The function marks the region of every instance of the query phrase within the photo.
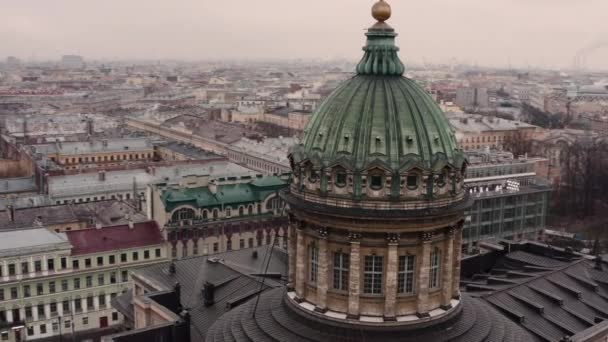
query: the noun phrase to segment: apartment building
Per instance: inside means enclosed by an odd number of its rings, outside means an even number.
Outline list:
[[[0,232],[0,341],[23,341],[62,335],[79,340],[84,335],[90,336],[91,331],[110,332],[123,321],[121,315],[111,308],[110,300],[131,287],[129,273],[133,268],[168,261],[165,243],[154,221],[102,228],[56,233],[45,228],[35,228]]]

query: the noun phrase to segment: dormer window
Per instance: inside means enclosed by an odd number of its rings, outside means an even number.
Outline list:
[[[339,187],[343,187],[346,186],[347,180],[347,175],[345,171],[338,171],[335,175],[335,185]]]
[[[418,175],[414,174],[411,174],[407,176],[407,188],[411,190],[413,190],[417,188],[418,186]]]
[[[312,169],[309,169],[309,175],[308,180],[312,183],[316,182],[318,179],[318,175],[316,171]]]
[[[446,175],[445,173],[441,173],[437,175],[437,180],[436,182],[439,187],[444,187],[446,183]]]
[[[383,184],[382,183],[382,175],[376,174],[370,176],[370,187],[374,190],[378,190],[382,189]]]

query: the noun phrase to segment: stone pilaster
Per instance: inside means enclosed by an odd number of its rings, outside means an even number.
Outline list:
[[[360,265],[361,261],[360,250],[360,241],[361,235],[356,233],[351,233],[349,237],[351,241],[350,255],[349,280],[348,312],[348,317],[353,318],[359,318],[360,282]]]
[[[301,299],[303,299],[305,295],[306,273],[307,260],[306,255],[306,249],[304,235],[303,230],[297,228],[296,232],[297,236],[296,257],[296,280],[295,284],[296,296]]]
[[[452,284],[452,295],[455,299],[460,297],[459,285],[460,286],[461,259],[462,247],[462,229],[464,222],[462,221],[456,225],[454,232],[453,247],[453,261]]]
[[[418,292],[417,299],[417,314],[421,317],[427,317],[429,309],[428,307],[429,287],[430,254],[431,250],[431,245],[432,233],[426,232],[422,234],[422,243],[420,256],[421,260],[417,280],[418,278],[417,285]]]
[[[398,259],[398,246],[399,236],[396,234],[390,234],[388,237],[388,249],[387,253],[388,257],[386,271],[386,277],[384,293],[385,293],[385,304],[384,313],[385,319],[390,320],[395,318],[396,314],[396,305],[397,283]]]
[[[316,303],[318,311],[325,311],[327,306],[328,275],[328,253],[327,242],[328,230],[325,228],[320,228],[318,234],[319,232],[318,248],[319,246],[318,255],[318,267],[317,290],[317,303]]]
[[[443,277],[441,306],[445,309],[449,309],[451,307],[450,302],[452,298],[453,284],[453,275],[454,239],[455,230],[452,226],[446,232],[447,238],[444,244],[444,249],[442,267],[442,277]]]
[[[291,222],[289,226],[289,243],[288,247],[289,263],[289,270],[288,289],[295,289],[296,275],[296,257],[297,245],[296,226],[297,222]]]

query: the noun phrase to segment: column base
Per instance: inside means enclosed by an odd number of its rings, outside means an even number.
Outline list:
[[[355,320],[359,320],[360,316],[361,315],[355,314],[357,315],[353,314],[347,314],[346,318],[348,319]]]
[[[427,312],[423,313],[417,312],[416,315],[419,318],[429,318],[430,316],[431,315]]]
[[[394,316],[383,316],[383,320],[386,322],[393,322],[397,321],[396,317]]]
[[[327,308],[323,308],[316,306],[314,310],[316,312],[322,313],[326,313],[328,310]]]
[[[294,299],[294,301],[298,302],[296,303],[301,303],[305,301],[304,299],[296,296]]]
[[[452,305],[450,304],[446,304],[448,305],[441,305],[440,308],[446,311],[447,311],[451,309],[452,309]]]

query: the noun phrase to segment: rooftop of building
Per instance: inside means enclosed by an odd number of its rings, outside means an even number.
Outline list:
[[[72,175],[55,176],[49,178],[49,196],[56,197],[78,195],[86,195],[100,192],[107,193],[118,189],[122,191],[126,189],[132,189],[134,182],[139,187],[143,185],[158,182],[167,182],[173,180],[180,179],[185,176],[194,175],[225,176],[237,176],[250,175],[255,176],[255,172],[233,163],[224,160],[220,161],[206,161],[201,163],[183,164],[167,166],[154,167],[148,170],[136,169],[106,171],[105,176],[105,180],[101,180],[97,173],[84,173]]]
[[[0,194],[22,193],[25,192],[37,192],[37,186],[33,177],[19,177],[17,178],[4,178],[0,179]]]
[[[275,193],[287,186],[287,181],[276,176],[268,176],[261,178],[255,178],[248,180],[226,184],[219,183],[214,191],[208,186],[193,188],[188,188],[170,189],[163,191],[161,198],[164,202],[165,210],[168,212],[180,205],[190,205],[196,208],[213,207],[218,207],[225,205],[245,204],[262,201],[271,194]]]
[[[515,121],[499,118],[475,114],[459,113],[447,113],[446,117],[447,117],[450,124],[457,133],[479,133],[491,131],[508,131],[517,130],[525,128],[536,128],[536,126],[519,121]]]
[[[155,220],[136,223],[119,225],[101,228],[95,228],[64,232],[72,246],[72,255],[81,255],[121,250],[138,248],[161,245],[165,241]]]
[[[26,228],[38,226],[46,226],[64,224],[70,224],[80,222],[87,222],[90,227],[97,223],[108,226],[127,222],[127,217],[136,222],[145,220],[145,215],[139,212],[129,203],[117,200],[105,200],[85,203],[76,203],[35,207],[23,207],[13,209],[14,214],[11,220],[11,210],[6,208],[0,212],[1,221],[0,226],[0,230]],[[73,229],[78,228],[75,225]]]
[[[153,149],[153,143],[147,138],[111,138],[109,139],[84,141],[78,142],[63,142],[52,144],[33,145],[32,148],[36,153],[40,153],[46,155],[50,154],[71,155],[79,155],[83,154],[128,152],[149,151]]]
[[[172,291],[177,282],[180,286],[180,303],[183,308],[189,311],[191,318],[191,341],[204,341],[206,332],[213,323],[232,308],[254,297],[260,292],[270,288],[283,285],[287,274],[287,258],[285,250],[275,247],[270,254],[271,246],[263,246],[258,248],[245,249],[207,256],[192,257],[174,261],[175,272],[171,274],[169,262],[140,268],[134,272],[134,278],[143,280],[156,287],[158,291]],[[215,287],[214,295],[215,301],[214,305],[205,306],[202,294],[205,282],[212,283]],[[262,277],[263,274],[274,275],[279,277]]]
[[[502,247],[489,253],[464,258],[462,262],[462,272],[461,285],[463,291],[488,303],[531,333],[540,341],[560,341],[565,337],[580,333],[593,327],[600,322],[608,319],[608,264],[570,251],[533,242],[512,242],[504,241]]]
[[[221,157],[218,155],[213,153],[199,148],[191,144],[181,142],[172,141],[164,143],[157,145],[170,150],[196,160],[204,160],[216,158]]]
[[[297,138],[291,137],[279,137],[277,138],[266,138],[261,141],[254,140],[246,138],[242,138],[237,142],[233,143],[232,146],[265,159],[268,160],[285,165],[288,165],[288,161],[287,157],[289,148],[298,142]]]
[[[0,231],[0,256],[6,257],[10,256],[23,255],[29,253],[35,253],[44,250],[68,249],[70,246],[67,240],[59,234],[49,231],[44,228],[31,228],[33,229],[7,230]]]

